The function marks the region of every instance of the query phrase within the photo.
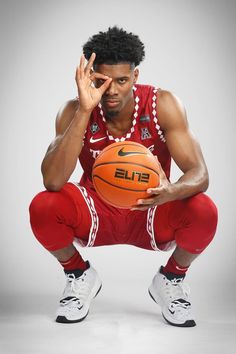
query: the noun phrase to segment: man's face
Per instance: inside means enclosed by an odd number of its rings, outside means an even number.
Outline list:
[[[95,70],[97,72],[105,75],[112,78],[112,82],[104,94],[101,99],[101,103],[106,116],[113,117],[120,113],[125,106],[133,103],[133,84],[137,81],[138,75],[138,69],[134,69],[134,67],[128,63],[122,63],[120,64],[109,65],[107,64],[102,64],[96,65]],[[97,79],[94,86],[98,87],[101,86],[104,81]]]

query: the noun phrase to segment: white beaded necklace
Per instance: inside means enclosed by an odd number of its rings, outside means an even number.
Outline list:
[[[134,96],[135,104],[133,116],[132,122],[132,126],[130,130],[126,133],[126,135],[120,138],[115,138],[110,134],[109,133],[107,129],[106,132],[106,133],[110,141],[120,142],[124,141],[129,138],[130,138],[132,133],[134,132],[134,128],[136,124],[136,118],[138,117],[139,103],[139,97],[135,95],[135,91],[138,89],[134,86],[133,88],[134,92]],[[106,122],[102,108],[101,104],[99,102],[98,106],[99,108],[99,112],[103,121],[106,123]]]

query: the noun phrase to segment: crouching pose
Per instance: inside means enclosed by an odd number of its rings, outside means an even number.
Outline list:
[[[148,290],[152,299],[159,304],[164,318],[169,324],[182,327],[196,326],[189,298],[184,286],[184,278],[193,260],[204,251],[214,237],[217,224],[217,210],[211,199],[204,193],[208,186],[208,173],[200,147],[190,131],[183,106],[177,97],[167,91],[148,85],[137,84],[139,72],[137,67],[144,58],[144,46],[138,36],[118,28],[113,27],[90,38],[83,48],[83,54],[76,72],[76,81],[78,89],[78,97],[69,101],[60,109],[56,119],[56,137],[49,147],[42,163],[42,173],[46,190],[36,195],[30,206],[30,219],[33,232],[40,243],[55,256],[64,269],[66,280],[66,286],[57,312],[56,321],[63,323],[80,322],[87,316],[91,300],[98,294],[102,285],[100,278],[90,262],[84,260],[73,243],[76,239],[81,247],[92,247],[106,245],[127,244],[153,251],[165,251],[174,246],[173,252],[165,265],[160,267],[153,279]],[[157,157],[160,164],[161,185],[150,190],[150,198],[137,200],[137,205],[130,209],[121,209],[113,207],[103,202],[96,193],[91,178],[92,166],[100,151],[110,144],[122,141],[133,141],[144,145]],[[84,172],[79,183],[72,183],[68,181],[77,163],[78,157]],[[182,171],[181,177],[176,181],[170,182],[171,157]]]

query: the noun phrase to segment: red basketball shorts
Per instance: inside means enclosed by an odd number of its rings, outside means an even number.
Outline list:
[[[200,253],[209,245],[215,234],[217,223],[217,208],[207,195],[200,193],[192,197],[167,203],[157,207],[153,207],[146,211],[132,211],[125,209],[119,209],[105,204],[98,196],[93,188],[86,188],[77,184],[68,183],[58,192],[42,191],[32,201],[30,207],[30,216],[31,226],[34,234],[39,241],[47,250],[54,251],[66,247],[76,239],[82,246],[88,247],[119,244],[127,244],[150,250],[168,250],[170,245],[176,244],[183,249],[196,254]]]

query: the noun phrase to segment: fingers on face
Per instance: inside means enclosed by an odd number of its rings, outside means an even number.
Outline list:
[[[106,77],[105,81],[104,82],[98,89],[101,93],[103,95],[108,88],[111,83],[112,79],[113,78]]]
[[[93,54],[91,55],[87,64],[84,71],[86,75],[90,75],[91,70],[95,59],[96,58],[96,54],[95,53],[91,53]]]
[[[92,73],[92,66],[96,56],[95,52],[94,54],[93,52],[86,66],[85,65],[85,59],[86,61],[84,54],[82,54],[80,58],[80,62],[76,69],[76,79],[82,79],[86,76],[88,76],[89,78],[91,71]]]
[[[83,78],[84,76],[84,68],[85,58],[83,54],[80,59],[80,63],[78,67],[79,69],[79,74],[80,78]]]
[[[89,78],[94,84],[95,80],[101,80],[100,85],[97,85],[97,89],[103,94],[107,89],[109,86],[112,79],[107,76],[96,72],[92,72],[92,73]]]
[[[92,72],[91,76],[90,74],[90,78],[93,82],[94,81],[97,79],[99,79],[105,81],[110,77],[107,76],[96,72]]]
[[[77,81],[81,79],[81,69],[79,64],[76,69],[76,73],[75,77],[76,81]]]
[[[84,77],[85,74],[88,75],[90,74],[90,71],[92,67],[93,63],[95,59],[96,55],[97,54],[93,53],[92,54],[88,62],[85,67],[85,57],[83,53],[80,58],[80,62],[78,68],[81,70],[79,70],[81,78]]]
[[[112,80],[112,79],[107,76],[93,71],[92,67],[97,54],[93,53],[92,54],[86,66],[85,65],[85,57],[83,54],[80,59],[80,63],[77,68],[76,71],[76,80],[83,79],[86,77],[93,82],[97,79],[103,80],[104,81],[100,87],[98,89],[103,95],[106,90],[107,90]]]

